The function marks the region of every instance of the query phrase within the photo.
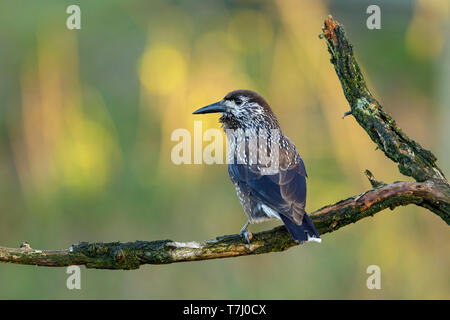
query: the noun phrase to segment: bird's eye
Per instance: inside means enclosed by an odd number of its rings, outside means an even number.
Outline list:
[[[234,99],[234,100],[237,105],[240,105],[242,102],[242,100],[238,98]]]

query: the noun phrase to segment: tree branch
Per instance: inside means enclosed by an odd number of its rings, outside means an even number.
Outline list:
[[[326,37],[328,50],[331,55],[331,61],[341,82],[344,94],[351,107],[351,113],[364,130],[368,133],[371,138],[384,153],[388,157],[395,162],[399,163],[399,169],[402,174],[413,177],[417,181],[425,181],[429,179],[445,180],[444,174],[436,165],[436,157],[429,151],[424,149],[416,142],[407,137],[389,115],[383,111],[378,101],[373,97],[368,88],[353,53],[353,47],[348,41],[342,26],[330,16],[325,21],[322,36]]]
[[[0,247],[0,261],[13,263],[46,266],[85,265],[89,268],[108,269],[135,269],[144,264],[165,264],[179,262],[204,260],[283,251],[297,244],[289,235],[283,225],[268,231],[256,233],[249,245],[240,235],[231,235],[219,237],[214,240],[199,242],[175,242],[171,240],[147,241],[140,241],[125,243],[116,242],[110,243],[88,243],[84,242],[74,245],[69,250],[43,251],[31,249],[27,244],[18,249]],[[311,218],[316,226],[320,234],[328,233],[372,215],[385,209],[411,204],[415,204],[426,207],[430,203],[441,201],[445,198],[438,188],[431,182],[399,182],[393,184],[380,186],[361,194],[322,208],[311,214]]]
[[[423,148],[419,144],[408,137],[397,125],[394,119],[384,112],[380,104],[372,95],[369,90],[353,53],[353,47],[348,41],[342,26],[329,15],[325,21],[321,37],[325,37],[333,65],[340,81],[346,98],[352,110],[348,114],[352,114],[361,126],[388,158],[398,163],[399,171],[404,175],[413,177],[418,182],[433,180],[439,186],[441,191],[445,196],[445,201],[436,202],[426,207],[442,218],[446,223],[450,225],[450,187],[443,173],[436,165],[437,160],[433,153]]]
[[[370,172],[365,171],[373,188],[361,194],[324,207],[310,215],[320,234],[333,232],[342,227],[388,208],[392,210],[396,207],[413,204],[426,208],[440,216],[446,223],[450,225],[450,188],[445,176],[436,164],[436,156],[405,135],[390,116],[383,111],[378,101],[374,99],[367,87],[342,26],[329,16],[326,20],[321,36],[326,38],[328,49],[331,55],[331,61],[341,82],[346,97],[352,109],[346,115],[352,114],[361,126],[387,157],[398,163],[400,172],[413,178],[418,182],[397,182],[389,185],[376,180]],[[33,249],[25,242],[19,249],[0,247],[0,262],[45,266],[54,266],[84,265],[88,268],[109,269],[136,269],[145,264],[165,264],[179,262],[204,260],[283,251],[298,244],[292,239],[283,225],[268,231],[256,233],[249,245],[240,235],[231,235],[219,237],[214,240],[199,242],[175,242],[171,240],[101,243],[91,243],[83,242],[72,246],[66,250],[43,251]]]

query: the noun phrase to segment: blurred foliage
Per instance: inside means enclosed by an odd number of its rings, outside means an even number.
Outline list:
[[[237,232],[246,220],[229,179],[225,165],[175,165],[170,161],[171,133],[178,128],[193,130],[192,110],[220,99],[229,91],[242,88],[257,90],[270,102],[286,134],[294,141],[308,168],[308,212],[370,188],[362,172],[367,168],[386,183],[404,179],[391,161],[385,158],[351,117],[340,119],[348,107],[323,42],[317,38],[328,12],[345,25],[372,91],[407,134],[438,155],[442,170],[450,172],[450,149],[446,135],[450,116],[447,97],[450,71],[449,3],[445,0],[425,1],[378,1],[382,12],[382,30],[368,30],[365,23],[369,1],[248,1],[160,1],[78,1],[83,16],[79,32],[65,29],[66,8],[72,1],[44,1],[5,0],[0,3],[0,172],[0,245],[15,247],[26,239],[34,248],[59,249],[80,241],[130,241],[140,239],[200,240]],[[0,298],[250,298],[300,299],[309,298],[450,298],[450,237],[447,225],[427,210],[411,206],[381,213],[324,237],[321,245],[309,244],[278,254],[161,266],[146,266],[137,271],[82,270],[82,291],[67,290],[65,269],[0,264]],[[366,288],[366,268],[373,263],[382,269],[382,289],[371,291]],[[203,116],[203,129],[218,128],[217,115]],[[253,231],[268,229],[278,222],[250,226]]]

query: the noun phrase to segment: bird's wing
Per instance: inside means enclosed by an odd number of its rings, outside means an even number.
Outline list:
[[[229,164],[229,172],[231,179],[250,194],[250,196],[262,202],[286,217],[296,222],[297,225],[301,225],[304,213],[304,209],[306,200],[306,171],[303,162],[298,155],[296,163],[285,169],[280,168],[277,174],[269,175],[263,175],[257,166],[250,166],[243,164]]]

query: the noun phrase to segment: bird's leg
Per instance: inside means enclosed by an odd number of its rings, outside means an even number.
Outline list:
[[[249,231],[247,230],[249,223],[249,221],[248,220],[241,230],[240,233],[241,236],[245,236],[244,237],[249,244],[251,240],[253,236],[253,234]]]
[[[248,220],[242,228],[240,232],[240,235],[244,235],[242,234],[247,230],[249,223],[249,222]]]

